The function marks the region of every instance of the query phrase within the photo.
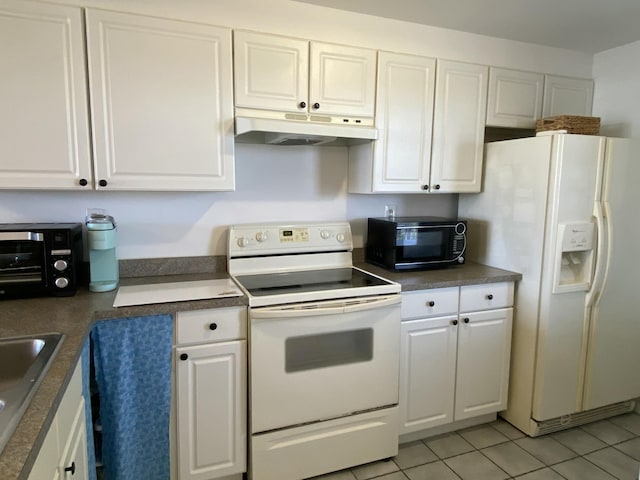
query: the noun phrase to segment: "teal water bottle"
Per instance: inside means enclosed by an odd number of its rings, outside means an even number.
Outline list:
[[[112,216],[94,212],[89,214],[86,219],[86,223],[88,238],[88,242],[90,270],[90,277],[89,290],[93,292],[104,292],[116,289],[119,281],[119,271],[116,247],[116,225]]]

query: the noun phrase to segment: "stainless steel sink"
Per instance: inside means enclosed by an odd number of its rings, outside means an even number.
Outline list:
[[[0,338],[0,452],[1,452],[25,411],[57,351],[65,335],[58,333],[49,333],[47,334],[18,337]]]

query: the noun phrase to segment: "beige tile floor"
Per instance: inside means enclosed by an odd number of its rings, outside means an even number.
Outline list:
[[[640,467],[640,414],[630,413],[571,429],[535,438],[528,437],[503,420],[435,437],[400,445],[398,455],[391,460],[376,462],[313,478],[317,480],[498,480],[506,479],[537,480],[637,480]]]

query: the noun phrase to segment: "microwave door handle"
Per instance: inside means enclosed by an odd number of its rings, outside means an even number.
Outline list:
[[[0,232],[0,241],[31,241],[44,242],[44,236],[42,233],[25,231],[26,232]]]

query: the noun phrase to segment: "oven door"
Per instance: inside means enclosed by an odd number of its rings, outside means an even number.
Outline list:
[[[21,291],[34,290],[45,287],[45,249],[44,234],[35,232],[0,232],[0,291]]]
[[[347,415],[398,403],[398,388],[400,315],[400,295],[383,296],[249,309],[250,325],[250,362],[251,430],[253,434]]]

